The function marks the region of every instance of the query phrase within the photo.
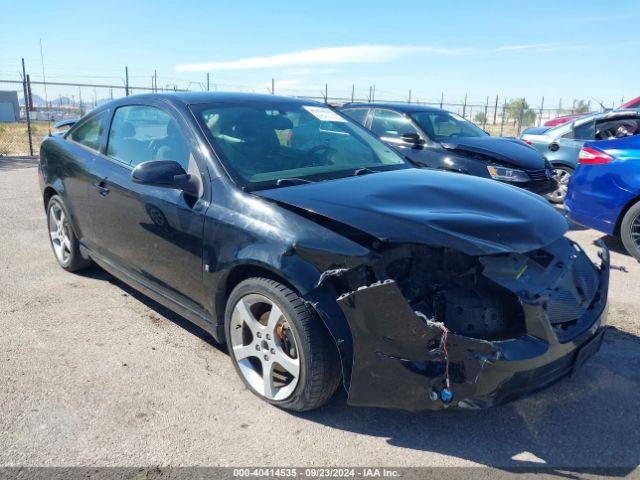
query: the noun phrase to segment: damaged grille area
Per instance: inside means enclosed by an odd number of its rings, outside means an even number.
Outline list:
[[[450,249],[438,249],[417,245],[408,248],[411,256],[392,260],[387,265],[387,271],[390,277],[395,280],[412,309],[444,323],[450,331],[461,335],[488,340],[498,340],[516,337],[525,334],[524,313],[515,295],[482,275],[483,267],[476,257],[472,257]]]

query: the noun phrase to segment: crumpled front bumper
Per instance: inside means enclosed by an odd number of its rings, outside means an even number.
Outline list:
[[[351,405],[397,408],[413,411],[432,410],[454,407],[479,409],[503,403],[541,389],[575,371],[599,348],[605,328],[609,274],[609,251],[603,243],[600,250],[601,265],[594,271],[597,276],[596,292],[591,303],[579,319],[571,335],[556,329],[538,313],[540,307],[536,302],[545,301],[541,296],[522,307],[531,309],[528,315],[527,333],[517,338],[495,341],[472,338],[449,332],[447,340],[448,368],[452,398],[443,400],[444,378],[447,365],[441,343],[442,330],[412,310],[394,280],[387,280],[363,287],[340,297],[337,302],[349,324],[353,338],[353,361],[348,399]]]

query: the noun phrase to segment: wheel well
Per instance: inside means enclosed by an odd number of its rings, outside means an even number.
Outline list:
[[[619,236],[621,224],[624,217],[630,208],[632,208],[636,203],[640,202],[640,196],[636,196],[636,197],[629,201],[621,211],[618,217],[614,231],[615,236]]]
[[[57,192],[54,188],[49,186],[50,187],[46,187],[43,193],[44,208],[47,209],[48,205],[49,202],[52,196],[57,194]]]
[[[218,323],[224,323],[224,316],[227,300],[235,287],[241,282],[249,278],[256,277],[266,278],[277,281],[285,285],[297,293],[297,289],[289,282],[276,273],[266,268],[255,265],[241,265],[232,269],[227,276],[218,289],[216,297],[216,315]]]

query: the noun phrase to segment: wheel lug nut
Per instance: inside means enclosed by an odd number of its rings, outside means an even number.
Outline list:
[[[264,355],[264,357],[263,357],[265,361],[268,361],[269,359],[268,355]]]
[[[263,337],[261,336],[263,335],[259,332],[255,335],[259,338]]]
[[[257,351],[260,351],[261,347],[260,349],[260,345],[256,345],[255,347]]]
[[[275,349],[271,348],[270,353],[274,355],[275,355]]]
[[[266,334],[266,339],[268,340],[272,339],[271,338],[270,334]]]

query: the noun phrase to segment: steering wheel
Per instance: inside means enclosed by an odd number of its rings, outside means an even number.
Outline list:
[[[318,161],[315,161],[310,165],[313,166],[330,165],[334,163],[327,157],[337,151],[335,149],[323,144],[321,144],[313,147],[306,152],[311,157],[318,159]]]

